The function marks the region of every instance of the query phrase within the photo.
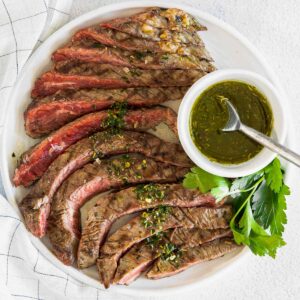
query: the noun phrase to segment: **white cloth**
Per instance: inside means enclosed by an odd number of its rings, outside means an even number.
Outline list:
[[[0,90],[0,132],[4,122],[4,118],[10,92],[13,85],[20,71],[32,52],[39,44],[43,42],[46,37],[67,22],[69,18],[69,12],[72,4],[72,0],[0,0]]]
[[[109,292],[90,287],[72,278],[51,264],[32,244],[29,238],[24,225],[20,220],[7,201],[0,195],[0,268],[0,291],[4,288],[13,299],[35,299],[39,300],[72,299],[89,299],[93,300],[104,299],[116,299],[116,295]],[[129,297],[118,295],[117,299],[129,299]],[[6,300],[10,298],[2,297],[0,293],[0,300]]]

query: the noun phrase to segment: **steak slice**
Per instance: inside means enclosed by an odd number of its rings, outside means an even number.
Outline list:
[[[62,127],[34,146],[22,155],[20,163],[16,169],[13,179],[15,186],[23,185],[28,186],[43,175],[53,161],[70,146],[79,140],[96,132],[102,130],[104,130],[103,125],[109,116],[108,111],[101,111],[83,116]],[[173,132],[177,133],[177,117],[175,112],[168,108],[158,107],[147,109],[142,109],[134,111],[128,111],[123,118],[124,124],[124,129],[142,131],[156,127],[160,123],[166,123]],[[35,136],[48,132],[51,132],[52,128],[45,129],[40,132],[37,127],[35,134]]]
[[[219,208],[198,207],[194,208],[178,208],[180,207],[169,208],[169,212],[165,217],[164,221],[158,226],[153,226],[145,227],[143,219],[143,214],[131,220],[130,222],[119,229],[108,238],[100,250],[100,255],[97,261],[97,266],[99,273],[100,280],[106,288],[109,286],[115,274],[119,260],[123,253],[124,253],[135,244],[161,231],[165,231],[171,228],[182,227],[189,228],[198,227],[204,229],[228,228],[228,223],[232,216],[232,210],[231,206],[224,206]],[[154,217],[157,213],[153,213]]]
[[[46,72],[36,81],[33,89],[31,95],[34,98],[42,97],[53,94],[60,90],[69,89],[92,88],[97,88],[112,89],[138,87],[170,87],[189,86],[207,73],[200,70],[190,70],[187,72],[184,70],[175,70],[171,71],[167,70],[145,70],[124,68],[93,63],[80,64],[77,62],[69,61],[57,63],[55,67],[61,72],[68,74],[63,74],[53,71]]]
[[[184,251],[184,255],[179,257],[179,262],[173,263],[169,260],[164,260],[160,258],[156,261],[151,269],[147,274],[147,278],[152,279],[160,279],[166,277],[172,276],[187,269],[188,268],[202,262],[208,261],[222,256],[241,247],[234,243],[233,239],[225,238],[221,238],[204,244],[193,248],[188,248]]]
[[[98,25],[86,28],[79,31],[73,36],[72,41],[82,41],[86,39],[93,40],[107,46],[116,47],[129,51],[135,51],[146,52],[150,51],[156,53],[166,53],[184,55],[192,55],[198,57],[203,57],[209,61],[212,61],[212,59],[208,52],[205,48],[204,44],[201,40],[201,45],[183,44],[183,43],[163,41],[158,42],[146,39],[136,38],[126,33],[114,30],[115,29],[104,28]]]
[[[129,184],[133,184],[147,182],[173,182],[178,180],[184,176],[189,169],[181,167],[171,166],[137,154],[131,154],[100,161],[97,161],[92,164],[88,164],[75,172],[64,182],[58,190],[53,200],[50,213],[48,234],[55,254],[64,264],[71,265],[75,261],[80,234],[80,221],[79,219],[80,209],[89,199],[97,194],[111,189],[120,188]]]
[[[127,131],[122,132],[117,135],[112,135],[105,131],[94,134],[88,138],[83,139],[71,146],[54,160],[40,180],[33,186],[29,193],[21,202],[19,206],[25,221],[25,225],[31,233],[38,237],[44,236],[46,231],[46,223],[50,210],[50,205],[54,194],[64,180],[72,173],[86,164],[100,157],[125,153],[140,153],[161,162],[184,167],[188,167],[193,165],[179,144],[165,142],[154,136],[148,133],[131,132]]]
[[[57,92],[53,95],[31,102],[24,114],[25,125],[25,129],[29,134],[35,131],[35,128],[48,128],[57,129],[69,122],[85,114],[110,108],[114,103],[127,101],[125,102],[131,107],[148,107],[160,104],[170,100],[174,101],[182,99],[187,88],[183,87],[170,87],[168,88],[138,88],[107,90],[100,89],[82,90],[62,90]]]
[[[202,30],[206,30],[206,27],[199,23],[194,17],[182,10],[175,8],[168,8],[168,9],[157,7],[147,9],[143,12],[127,17],[113,19],[108,23],[116,25],[126,23],[130,21],[133,22],[140,22],[151,26],[155,28],[166,29],[177,31],[183,31],[187,30],[193,32]]]
[[[173,11],[169,9],[164,16],[150,13],[151,17],[149,15],[149,11],[137,17],[135,16],[128,17],[111,20],[101,24],[100,26],[113,29],[124,32],[136,37],[147,39],[154,41],[165,41],[198,45],[201,46],[201,41],[195,29],[206,30],[206,28],[195,21],[195,19],[184,12],[177,15],[178,11]]]
[[[148,241],[144,241],[135,245],[120,259],[113,283],[116,284],[123,284],[127,285],[134,281],[142,273],[148,269],[157,258],[161,256],[159,248],[151,246]],[[207,230],[196,228],[189,229],[185,228],[176,228],[163,239],[162,244],[170,242],[174,245],[179,246],[184,249],[192,247],[195,247],[218,238],[231,236],[232,234],[231,229],[219,229]]]
[[[139,52],[135,51],[127,51],[122,49],[104,46],[100,44],[96,44],[97,48],[85,47],[86,43],[75,42],[70,45],[66,45],[65,47],[57,49],[52,55],[53,62],[67,61],[72,60],[83,62],[91,62],[103,64],[111,64],[117,66],[132,68],[138,68],[148,70],[166,70],[181,69],[185,70],[190,69],[197,69],[208,73],[212,68],[212,64],[208,61],[208,57],[205,55],[198,57],[192,55],[186,56],[176,54],[168,53]]]
[[[156,184],[147,184],[130,188],[105,196],[98,201],[92,209],[88,212],[88,216],[84,226],[78,250],[78,266],[81,268],[86,268],[94,264],[99,254],[99,250],[103,242],[113,223],[119,218],[132,213],[162,205],[184,207],[191,207],[203,205],[215,206],[215,198],[209,194],[203,194],[196,190],[188,190],[183,188],[181,184],[162,185]],[[102,204],[107,202],[107,206]]]

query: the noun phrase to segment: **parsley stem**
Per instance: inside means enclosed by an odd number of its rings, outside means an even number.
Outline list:
[[[244,191],[250,191],[251,189],[251,192],[243,203],[238,210],[232,219],[231,222],[234,221],[237,216],[241,211],[247,203],[251,198],[255,192],[260,183],[266,178],[263,175],[252,187]]]

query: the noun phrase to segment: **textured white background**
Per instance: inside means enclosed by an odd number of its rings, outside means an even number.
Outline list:
[[[295,133],[295,150],[300,151],[300,32],[300,0],[178,0],[176,1],[194,6],[215,16],[232,25],[250,40],[262,53],[278,75],[288,93],[291,109],[292,129]],[[173,295],[164,298],[164,300],[191,299],[265,299],[300,299],[300,201],[299,170],[293,169],[291,187],[293,195],[288,199],[288,223],[286,227],[285,238],[287,245],[278,254],[276,260],[268,258],[259,258],[252,255],[247,256],[233,268],[206,285],[189,293]],[[70,18],[74,18],[99,6],[112,3],[122,2],[122,0],[75,0]],[[0,299],[10,299],[0,294]],[[118,299],[130,299],[125,296]]]

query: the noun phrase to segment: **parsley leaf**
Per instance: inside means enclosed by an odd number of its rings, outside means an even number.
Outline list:
[[[229,181],[225,178],[215,175],[209,173],[198,167],[193,167],[190,172],[186,174],[183,183],[184,188],[193,189],[197,188],[198,189],[203,193],[205,193],[213,189],[215,190],[213,191],[216,195],[227,194],[229,190]]]
[[[275,158],[272,163],[267,166],[264,170],[267,184],[274,192],[279,193],[283,183],[283,174],[281,169],[280,162],[278,158]]]

